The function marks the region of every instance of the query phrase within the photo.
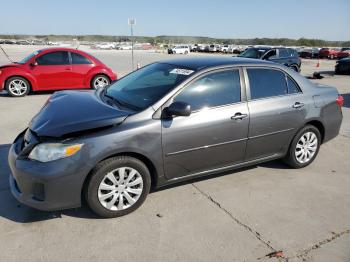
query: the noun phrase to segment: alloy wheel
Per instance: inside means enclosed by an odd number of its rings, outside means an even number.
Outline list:
[[[100,88],[102,88],[108,85],[109,84],[109,80],[105,77],[104,76],[101,76],[97,77],[94,81],[93,85],[95,89]]]
[[[303,134],[298,141],[296,145],[295,152],[295,156],[297,161],[302,164],[309,162],[314,156],[317,150],[318,146],[318,140],[316,134],[310,131]]]
[[[10,82],[8,87],[10,92],[14,95],[17,96],[21,96],[25,94],[27,92],[28,88],[28,84],[24,81],[20,79],[15,79]]]
[[[140,197],[143,191],[143,181],[142,177],[138,171],[132,168],[128,167],[121,167],[106,174],[100,183],[98,190],[98,199],[102,206],[109,210],[113,211],[117,211],[126,209],[134,205]]]

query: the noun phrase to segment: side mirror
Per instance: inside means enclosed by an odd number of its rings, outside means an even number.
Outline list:
[[[38,65],[37,61],[34,60],[33,63],[32,61],[30,65],[33,67]]]
[[[163,111],[166,117],[179,116],[189,116],[191,113],[191,107],[189,104],[182,102],[173,102],[170,106],[164,109],[164,111]]]

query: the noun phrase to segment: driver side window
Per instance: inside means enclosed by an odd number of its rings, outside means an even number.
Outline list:
[[[68,54],[68,52],[64,51],[56,51],[58,52],[53,52],[45,54],[37,58],[36,61],[38,64],[39,65],[66,65],[70,64]]]
[[[276,49],[274,49],[269,51],[264,55],[264,59],[266,60],[273,59],[277,59],[277,54]]]
[[[185,102],[191,106],[191,111],[197,111],[206,108],[214,107],[236,103],[241,101],[241,92],[239,71],[236,69],[234,70],[227,70],[218,72],[210,73],[198,79],[191,83],[180,92],[173,100],[173,102]]]

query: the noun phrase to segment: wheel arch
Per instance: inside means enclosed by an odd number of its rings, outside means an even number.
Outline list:
[[[97,162],[95,166],[93,167],[85,178],[81,189],[81,195],[83,200],[84,189],[86,188],[92,173],[93,169],[100,163],[110,158],[121,156],[125,156],[132,157],[139,160],[143,163],[145,164],[149,171],[151,176],[151,188],[155,188],[157,187],[158,179],[158,173],[156,168],[154,164],[149,158],[142,154],[134,152],[121,152],[119,153],[113,154],[106,157]]]
[[[325,136],[325,128],[323,123],[319,120],[312,120],[307,122],[306,121],[305,126],[307,125],[311,125],[315,127],[320,131],[321,137],[321,143],[323,143]]]
[[[6,88],[7,82],[10,79],[14,77],[19,77],[25,79],[29,84],[30,91],[33,91],[33,88],[36,86],[33,86],[33,80],[32,80],[26,76],[24,76],[19,74],[16,74],[9,76],[5,79],[4,84],[4,88]]]
[[[97,71],[99,72],[93,72],[92,71],[91,76],[89,80],[89,86],[92,87],[92,82],[95,77],[99,75],[102,75],[108,78],[111,83],[112,81],[112,80],[110,76],[106,73],[105,72],[101,72]]]

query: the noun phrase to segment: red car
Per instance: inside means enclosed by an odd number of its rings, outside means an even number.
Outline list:
[[[319,52],[319,58],[327,58],[332,59],[337,58],[340,51],[339,49],[326,48],[322,48]]]
[[[36,51],[19,62],[7,65],[0,66],[0,91],[4,89],[8,91],[9,95],[16,97],[26,96],[31,91],[57,90],[68,89],[96,88],[105,86],[117,79],[116,74],[109,68],[96,58],[86,53],[79,50],[67,48],[49,48]]]
[[[341,59],[342,58],[350,57],[350,48],[342,48],[337,57],[337,58]]]

